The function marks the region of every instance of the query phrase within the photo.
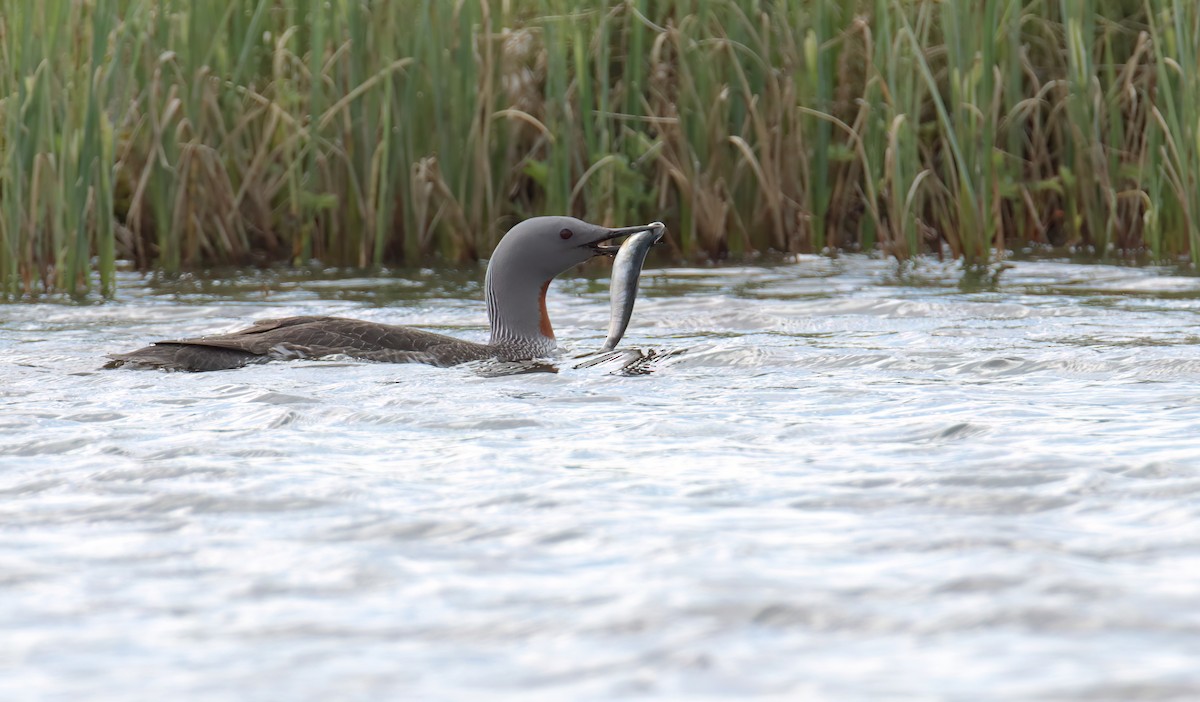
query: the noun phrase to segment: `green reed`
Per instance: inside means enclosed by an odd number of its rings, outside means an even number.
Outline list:
[[[520,217],[562,212],[612,224],[662,219],[669,224],[675,256],[715,258],[761,251],[877,250],[900,259],[931,252],[982,265],[1018,246],[1074,247],[1109,256],[1146,252],[1154,260],[1200,259],[1200,9],[1185,0],[982,0],[976,3],[923,0],[497,0],[369,2],[365,0],[76,0],[58,3],[0,0],[0,294],[9,299],[56,291],[112,293],[117,259],[145,270],[175,271],[227,264],[308,263],[365,267],[430,259],[467,260],[487,256],[504,230]]]

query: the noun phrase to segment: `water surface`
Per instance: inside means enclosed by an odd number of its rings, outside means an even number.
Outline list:
[[[251,700],[406,699],[1196,699],[1200,694],[1200,280],[1162,270],[1019,261],[988,290],[964,287],[950,264],[804,257],[784,265],[647,271],[624,349],[655,350],[638,375],[619,372],[625,358],[576,369],[570,356],[599,348],[607,322],[607,280],[585,276],[556,282],[548,305],[567,358],[553,372],[503,375],[477,365],[446,369],[327,360],[273,364],[206,374],[98,370],[103,356],[157,339],[233,330],[252,318],[336,313],[486,339],[480,271],[405,271],[378,278],[256,274],[218,281],[122,279],[120,302],[96,305],[29,304],[0,307],[0,698]]]

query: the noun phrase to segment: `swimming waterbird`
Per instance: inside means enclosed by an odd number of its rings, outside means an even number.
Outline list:
[[[358,359],[395,363],[418,362],[444,367],[475,360],[524,361],[554,355],[557,345],[546,307],[546,292],[554,277],[595,256],[616,254],[619,247],[605,243],[622,236],[664,229],[661,223],[615,228],[602,227],[570,217],[548,216],[528,219],[514,226],[499,242],[488,265],[485,279],[486,301],[491,333],[489,343],[479,343],[409,327],[336,317],[308,316],[261,320],[247,328],[230,333],[186,339],[161,341],[131,352],[110,355],[106,368],[128,367],[132,368],[201,371],[230,369],[270,361],[342,355]]]

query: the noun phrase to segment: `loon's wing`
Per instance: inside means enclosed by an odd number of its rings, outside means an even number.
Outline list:
[[[197,371],[229,369],[276,359],[315,358],[337,354],[368,360],[391,362],[419,362],[437,365],[450,365],[489,357],[493,353],[488,346],[410,327],[343,318],[306,316],[256,321],[251,327],[231,333],[187,339],[159,341],[150,346],[127,353],[111,355],[106,368],[128,367]]]

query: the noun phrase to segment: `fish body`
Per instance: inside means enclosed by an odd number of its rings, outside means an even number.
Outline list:
[[[614,261],[610,289],[610,321],[607,337],[601,351],[609,351],[615,348],[627,329],[636,299],[640,275],[646,257],[651,247],[660,240],[665,232],[665,225],[656,222],[657,226],[653,229],[635,234],[626,239],[617,253]]]

